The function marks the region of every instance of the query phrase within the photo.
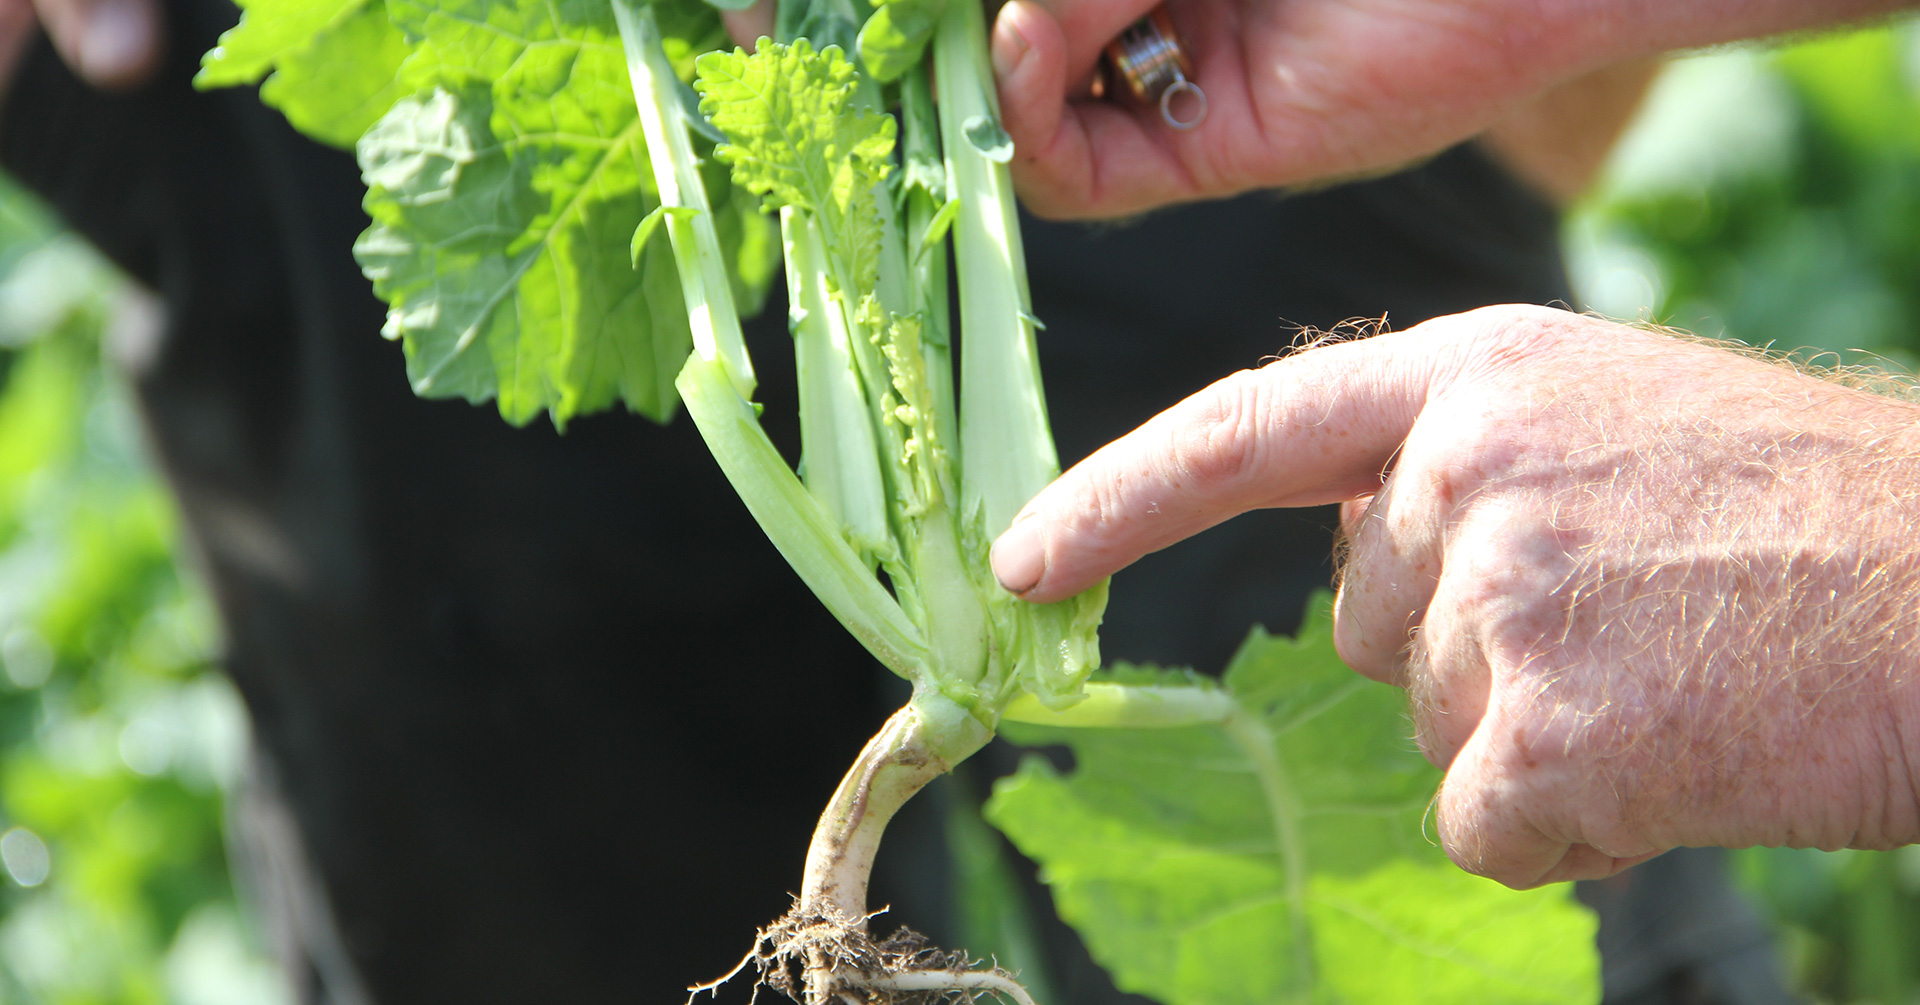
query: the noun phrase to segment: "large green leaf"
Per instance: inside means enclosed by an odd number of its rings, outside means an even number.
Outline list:
[[[671,416],[676,400],[672,382],[690,347],[688,327],[667,242],[651,242],[634,253],[631,240],[642,219],[657,205],[620,42],[607,5],[597,0],[516,3],[509,0],[392,1],[388,12],[420,44],[401,69],[401,81],[419,92],[398,102],[358,144],[372,226],[356,245],[356,256],[391,308],[385,333],[404,341],[412,386],[422,396],[497,400],[501,415],[517,424],[549,412],[556,423],[619,402],[659,421]],[[731,203],[723,172],[711,172],[718,226],[750,310],[763,293],[778,258],[768,221]]]
[[[395,77],[412,46],[389,19],[383,0],[244,0],[241,23],[221,36],[218,46],[204,55],[195,85],[204,88],[251,84],[272,71],[260,93],[264,102],[282,111],[295,126],[316,139],[340,147],[350,147],[402,94]]]
[[[271,71],[283,54],[309,45],[318,32],[366,7],[368,0],[237,0],[242,11],[241,22],[221,35],[215,48],[205,54],[194,84],[203,88],[253,83]]]
[[[1021,742],[1068,744],[1076,767],[1065,776],[1037,757],[997,787],[987,817],[1041,866],[1063,917],[1074,925],[1120,987],[1176,1005],[1273,1005],[1280,1002],[1589,1003],[1600,997],[1593,917],[1561,886],[1520,893],[1459,871],[1422,830],[1422,821],[1440,776],[1410,744],[1401,692],[1353,675],[1336,658],[1324,612],[1293,642],[1254,631],[1224,678],[1233,708],[1225,723],[1166,729],[1066,729],[1011,725],[1006,732]],[[1167,673],[1160,684],[1192,683],[1191,678]]]

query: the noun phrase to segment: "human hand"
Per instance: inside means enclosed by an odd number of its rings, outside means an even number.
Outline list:
[[[1913,0],[1609,0],[1580,4],[1545,4],[1524,0],[1167,0],[1168,11],[1186,41],[1209,106],[1201,126],[1183,133],[1162,123],[1158,109],[1076,98],[1105,45],[1159,0],[1011,0],[999,13],[991,41],[1005,128],[1015,141],[1014,180],[1027,207],[1045,217],[1112,217],[1171,203],[1380,171],[1408,163],[1478,134],[1555,87],[1610,66],[1659,52],[1837,22],[1895,8]]]
[[[1920,407],[1713,347],[1545,308],[1499,307],[1435,320],[1406,332],[1310,350],[1218,382],[1083,461],[1031,501],[993,550],[999,580],[1035,602],[1064,598],[1140,557],[1248,509],[1343,502],[1349,546],[1335,612],[1337,649],[1358,672],[1408,688],[1418,743],[1447,774],[1436,804],[1440,840],[1460,866],[1517,887],[1607,875],[1674,846],[1888,847],[1920,838],[1911,751],[1920,751],[1920,535]]]
[[[4,95],[37,25],[45,29],[59,53],[78,75],[96,87],[113,91],[133,87],[147,79],[159,65],[162,49],[162,24],[155,0],[0,0],[0,95]]]

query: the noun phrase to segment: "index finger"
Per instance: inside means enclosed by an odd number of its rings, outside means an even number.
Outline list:
[[[993,547],[992,565],[1000,584],[1026,599],[1044,603],[1069,597],[1143,556],[1254,508],[1313,505],[1350,499],[1379,489],[1381,476],[1428,400],[1456,368],[1457,341],[1416,330],[1307,350],[1258,370],[1240,372],[1213,384],[1088,457],[1033,498]]]

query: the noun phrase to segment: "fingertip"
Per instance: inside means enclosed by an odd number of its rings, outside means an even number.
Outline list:
[[[1038,587],[1046,572],[1045,543],[1040,521],[1032,518],[1030,513],[1023,513],[990,548],[990,564],[996,579],[1004,589],[1023,597]]]
[[[91,84],[104,89],[126,89],[144,82],[157,69],[160,53],[160,28],[158,12],[150,0],[100,0],[82,17],[77,36],[70,40],[66,49],[74,69]]]

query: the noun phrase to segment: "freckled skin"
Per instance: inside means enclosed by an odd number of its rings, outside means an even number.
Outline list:
[[[1434,321],[1408,333],[1312,350],[1201,393],[1087,459],[1028,504],[1041,576],[1026,598],[1055,601],[1149,552],[1250,508],[1343,502],[1344,542],[1335,644],[1357,672],[1408,688],[1421,750],[1448,771],[1436,808],[1442,841],[1461,866],[1516,886],[1606,875],[1677,845],[1887,847],[1920,839],[1920,804],[1907,751],[1920,750],[1920,544],[1920,407],[1721,348],[1542,308],[1498,307]],[[1199,442],[1234,456],[1170,466],[1165,445]],[[1097,522],[1076,507],[1096,497],[1107,504]]]

